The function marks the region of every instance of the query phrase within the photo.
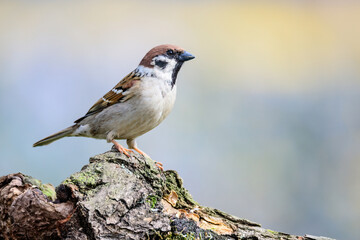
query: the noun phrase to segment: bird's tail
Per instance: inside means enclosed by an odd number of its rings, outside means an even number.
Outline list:
[[[70,136],[74,131],[77,127],[77,125],[73,125],[61,131],[51,135],[33,144],[33,147],[41,146],[50,144],[50,143],[64,137]]]

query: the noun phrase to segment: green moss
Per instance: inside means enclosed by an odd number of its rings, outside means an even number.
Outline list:
[[[277,235],[279,233],[277,231],[273,231],[273,230],[268,229],[266,230],[272,234]]]
[[[102,184],[101,175],[102,177],[103,168],[103,164],[100,160],[99,162],[85,166],[81,171],[74,174],[70,176],[70,177],[63,181],[63,184],[72,184],[76,185],[81,193],[86,193],[91,196],[92,192],[91,190]]]
[[[43,183],[39,180],[27,175],[24,175],[24,182],[36,187],[46,196],[52,201],[54,201],[56,198],[56,194],[55,189],[53,185],[48,183],[49,184],[41,184]]]
[[[151,209],[154,209],[159,199],[159,197],[154,195],[149,195],[146,200],[147,203],[149,203]]]
[[[192,197],[188,191],[183,187],[183,182],[176,171],[170,170],[163,172],[166,177],[166,181],[165,185],[166,185],[164,192],[164,196],[170,194],[171,190],[175,191],[176,192],[178,196],[178,200],[176,204],[176,208],[188,209],[192,209],[194,207],[199,205]]]
[[[55,201],[56,197],[56,194],[54,186],[51,184],[44,184],[39,188],[43,193],[43,194],[47,196],[47,197],[53,201]]]
[[[159,168],[155,165],[155,163],[152,159],[148,158],[142,158],[144,159],[139,159],[139,161],[142,165],[135,168],[134,171],[135,175],[139,175],[143,176],[146,180],[146,181],[150,183],[152,187],[155,192],[155,195],[159,196],[159,198],[162,198],[162,194],[163,190],[165,187],[165,182],[162,176],[161,176]]]

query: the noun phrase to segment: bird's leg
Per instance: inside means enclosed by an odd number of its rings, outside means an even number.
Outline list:
[[[127,144],[130,149],[134,149],[136,151],[140,154],[147,158],[151,158],[149,156],[138,148],[137,147],[137,143],[136,145],[135,139],[127,139]]]
[[[111,140],[111,141],[115,146],[120,153],[124,153],[127,157],[130,157],[129,152],[131,153],[132,151],[129,149],[124,148],[123,146],[114,140]]]
[[[151,158],[149,156],[138,148],[137,147],[133,147],[133,149],[142,155],[147,158]],[[156,166],[162,171],[164,170],[163,168],[163,164],[160,162],[154,161]]]
[[[136,144],[135,139],[127,139],[127,143],[129,148],[132,149],[133,149],[137,152],[142,155],[146,158],[151,158],[148,155],[138,148],[137,148]],[[163,164],[160,162],[155,161],[155,165],[162,171],[164,170],[163,168]]]
[[[136,151],[140,154],[147,158],[151,158],[149,156],[138,148],[137,147],[137,143],[136,145],[135,139],[127,139],[127,144],[130,149],[134,149]]]

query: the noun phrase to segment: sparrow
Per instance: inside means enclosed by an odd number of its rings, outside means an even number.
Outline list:
[[[113,88],[95,103],[84,116],[76,120],[74,125],[47,137],[33,144],[33,147],[41,146],[49,144],[63,137],[87,137],[99,139],[104,139],[114,144],[118,151],[130,157],[129,153],[131,148],[144,156],[148,156],[137,147],[135,139],[159,125],[168,115],[172,109],[176,98],[176,82],[178,73],[184,62],[193,59],[193,55],[178,46],[168,44],[157,46],[151,49],[143,58],[137,68],[126,76]],[[119,144],[115,139],[126,139],[129,150]]]

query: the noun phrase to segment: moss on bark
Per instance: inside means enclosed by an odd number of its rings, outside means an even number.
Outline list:
[[[306,236],[296,236],[265,229],[258,224],[251,221],[233,216],[216,209],[201,206],[183,186],[183,182],[176,171],[170,170],[162,172],[156,166],[153,160],[133,153],[130,158],[114,150],[90,158],[90,163],[63,181],[61,185],[56,188],[56,200],[53,187],[31,177],[20,174],[13,174],[0,178],[0,239],[76,239],[81,240],[108,239],[174,239],[178,240],[191,239],[259,239],[308,240],[312,239],[324,240],[329,238]]]

